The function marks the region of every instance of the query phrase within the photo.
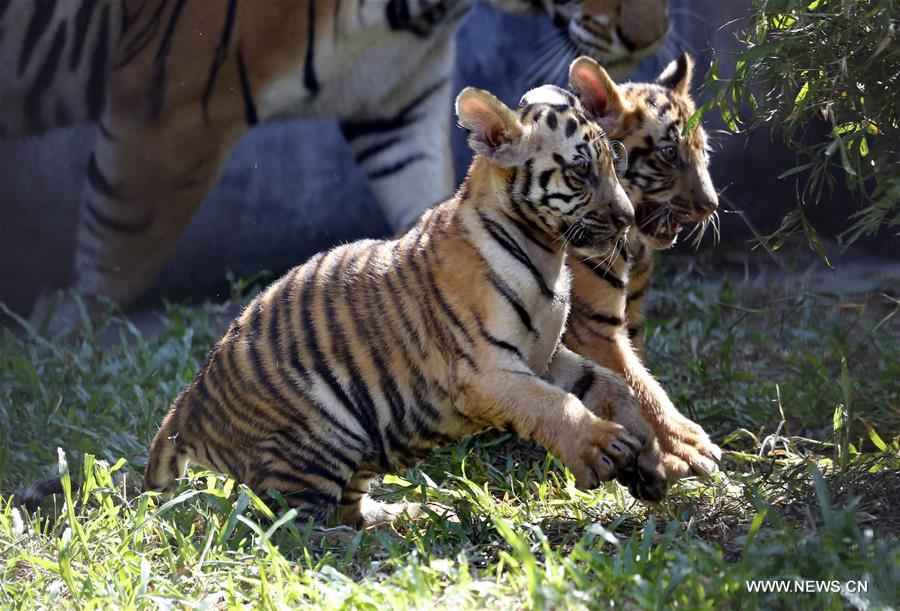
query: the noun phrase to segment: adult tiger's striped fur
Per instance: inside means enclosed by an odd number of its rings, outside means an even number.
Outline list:
[[[696,109],[690,95],[692,60],[686,53],[670,64],[654,83],[629,83],[617,86],[602,68],[589,58],[580,58],[571,64],[570,81],[574,90],[588,93],[600,103],[587,109],[613,139],[623,142],[628,152],[628,166],[619,178],[636,210],[637,226],[629,232],[626,246],[616,255],[600,262],[573,256],[573,292],[570,319],[564,341],[572,350],[623,375],[638,396],[644,416],[654,429],[670,481],[693,474],[700,475],[715,470],[720,451],[701,427],[679,413],[666,393],[643,364],[642,305],[652,277],[654,251],[672,246],[683,223],[698,222],[706,224],[717,207],[717,197],[708,170],[706,136],[701,125],[682,137],[682,128]]]
[[[386,215],[395,228],[407,228],[425,208],[450,196],[454,186],[449,145],[449,116],[455,33],[474,0],[268,0],[261,2],[230,0],[45,0],[0,2],[0,98],[0,136],[30,134],[77,122],[99,121],[100,133],[89,163],[76,252],[76,287],[83,296],[104,295],[125,306],[148,286],[170,255],[184,227],[214,182],[230,146],[251,126],[273,118],[335,116]],[[667,0],[490,0],[503,10],[544,10],[568,33],[572,44],[584,52],[622,67],[656,47],[668,29]]]
[[[323,521],[340,505],[344,523],[362,527],[392,519],[400,510],[370,501],[365,495],[375,474],[410,468],[437,446],[492,427],[510,429],[547,447],[571,469],[579,486],[589,488],[634,468],[640,455],[642,496],[660,498],[666,478],[652,453],[641,452],[653,439],[623,379],[566,349],[559,341],[569,308],[569,285],[564,236],[578,228],[572,244],[600,256],[617,242],[634,219],[632,208],[616,179],[612,148],[596,124],[587,120],[575,96],[551,85],[529,91],[517,113],[485,91],[467,88],[457,97],[457,114],[477,154],[457,195],[426,213],[413,229],[395,241],[361,241],[331,250],[290,271],[249,304],[209,355],[208,361],[174,403],[152,443],[144,481],[145,489],[170,491],[189,461],[227,473],[259,492],[278,489],[291,504],[305,507],[304,515]]]

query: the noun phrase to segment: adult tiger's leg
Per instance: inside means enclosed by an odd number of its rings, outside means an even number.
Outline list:
[[[621,424],[628,432],[640,441],[642,448],[634,468],[620,469],[617,475],[619,481],[628,486],[633,496],[645,500],[658,501],[664,497],[667,489],[667,477],[658,443],[651,428],[644,418],[633,392],[619,375],[575,353],[563,345],[559,345],[544,377],[547,381],[575,395],[594,415]]]
[[[405,231],[428,208],[447,199],[453,192],[455,183],[450,142],[450,113],[452,101],[453,54],[452,50],[444,56],[436,52],[436,56],[387,100],[378,105],[379,115],[341,122],[341,128],[388,221],[396,231]]]
[[[240,126],[209,126],[198,116],[196,121],[183,125],[166,126],[153,123],[146,127],[111,132],[104,129],[90,159],[78,233],[75,262],[77,292],[90,300],[103,295],[123,306],[128,305],[150,285],[171,254],[185,226],[214,182],[228,148],[243,130]],[[116,125],[115,121],[104,121],[103,125]]]

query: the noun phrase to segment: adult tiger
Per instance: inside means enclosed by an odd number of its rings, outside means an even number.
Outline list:
[[[175,400],[152,443],[143,488],[170,492],[189,461],[226,473],[261,493],[274,489],[303,516],[325,521],[341,506],[343,522],[358,527],[394,520],[402,508],[373,502],[365,495],[375,474],[410,468],[437,445],[492,427],[508,428],[551,449],[572,471],[579,486],[591,488],[621,472],[633,472],[639,495],[658,499],[665,491],[665,476],[653,450],[653,437],[623,379],[567,349],[559,342],[568,311],[570,285],[564,237],[577,227],[572,243],[590,254],[604,256],[634,220],[632,207],[616,179],[614,149],[572,94],[551,85],[529,91],[517,113],[485,91],[467,88],[457,98],[457,113],[476,155],[466,179],[455,196],[425,213],[414,228],[394,241],[366,240],[335,248],[288,272],[251,302],[231,325],[191,382]]]
[[[105,295],[125,306],[148,286],[169,256],[182,230],[215,180],[227,151],[240,135],[258,122],[280,117],[335,115],[392,226],[404,229],[426,207],[450,195],[452,186],[448,112],[456,30],[474,0],[300,1],[295,0],[188,2],[184,0],[107,0],[0,2],[0,78],[0,135],[30,134],[78,121],[99,121],[100,136],[89,162],[76,251],[76,288],[85,296]],[[569,35],[577,49],[619,66],[653,49],[668,29],[667,2],[663,0],[492,0],[507,10],[545,10]]]
[[[660,445],[670,481],[693,474],[702,475],[716,469],[720,451],[701,427],[682,415],[643,364],[642,305],[652,277],[654,251],[672,247],[684,223],[700,222],[705,229],[717,207],[717,196],[709,174],[706,135],[701,125],[683,136],[682,129],[696,108],[690,94],[692,63],[690,56],[684,53],[664,70],[654,83],[615,84],[603,68],[588,57],[577,58],[570,68],[571,87],[597,102],[587,110],[607,131],[610,138],[622,141],[628,152],[628,166],[619,178],[635,208],[637,222],[620,254],[601,261],[572,259],[573,291],[571,314],[564,341],[574,351],[623,375],[635,392]]]

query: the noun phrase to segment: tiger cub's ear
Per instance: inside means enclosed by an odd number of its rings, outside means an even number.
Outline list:
[[[455,106],[460,126],[469,131],[468,142],[473,151],[490,159],[501,166],[513,166],[523,161],[526,157],[524,149],[522,129],[514,112],[488,91],[466,86],[457,97]]]
[[[655,82],[668,88],[680,95],[687,95],[690,91],[693,69],[693,61],[690,55],[686,53],[682,53],[679,57],[669,63],[663,71],[657,78]]]
[[[586,56],[581,56],[573,61],[569,70],[569,76],[570,86],[578,96],[582,104],[593,120],[598,120],[605,128],[604,120],[617,120],[623,115],[623,102],[617,86],[604,69],[594,60]]]

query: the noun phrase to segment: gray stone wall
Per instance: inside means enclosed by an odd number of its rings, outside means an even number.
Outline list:
[[[223,296],[227,270],[246,277],[264,269],[279,273],[325,247],[360,237],[388,235],[389,229],[333,121],[293,121],[263,125],[251,131],[233,149],[221,179],[192,220],[173,257],[147,299],[162,295],[182,297]],[[93,126],[80,126],[37,138],[0,141],[0,300],[25,313],[41,290],[67,285],[71,281],[75,226],[83,173],[95,134]],[[457,89],[471,84],[492,90],[513,105],[528,86],[524,79],[540,56],[534,43],[552,27],[544,18],[504,15],[479,4],[468,17],[458,37]],[[718,186],[730,185],[729,196],[766,228],[791,199],[772,176],[781,156],[785,169],[791,162],[762,136],[747,144],[742,137],[723,137],[712,169]],[[631,78],[637,80],[652,78],[682,47],[698,55],[698,83],[708,63],[704,50],[713,47],[725,49],[734,44],[731,29],[719,30],[720,26],[746,13],[748,0],[673,0],[673,35],[659,54],[642,62]],[[461,129],[456,131],[453,142],[457,176],[462,178],[470,158]],[[726,239],[744,239],[743,224],[726,222]]]

